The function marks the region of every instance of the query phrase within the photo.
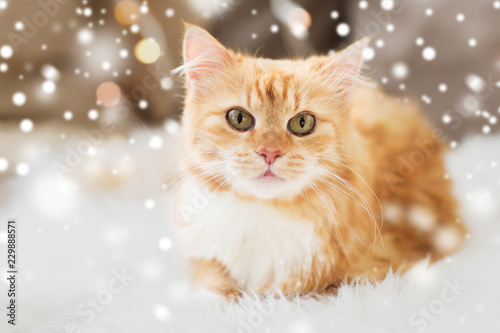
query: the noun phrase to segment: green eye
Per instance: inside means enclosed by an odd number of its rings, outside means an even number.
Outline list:
[[[290,119],[288,123],[288,129],[294,134],[298,136],[302,136],[310,134],[314,130],[316,122],[315,118],[312,114],[305,112],[298,114]]]
[[[227,120],[231,127],[236,130],[241,131],[246,131],[250,129],[254,126],[254,119],[252,115],[246,111],[241,109],[234,108],[229,110],[226,115]]]

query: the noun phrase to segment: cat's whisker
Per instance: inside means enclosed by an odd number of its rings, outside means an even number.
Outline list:
[[[186,173],[182,176],[189,176],[196,179],[202,178],[206,176],[210,176],[213,172],[222,172],[224,168],[222,168],[225,163],[224,161],[218,161],[216,162],[211,162],[207,163],[207,162],[194,166],[189,166],[187,167],[191,169],[186,170]],[[193,172],[195,168],[199,170],[197,171],[193,174]]]
[[[309,185],[318,195],[325,205],[328,210],[329,210],[330,214],[334,220],[334,224],[338,232],[342,247],[343,247],[349,266],[351,265],[350,262],[349,255],[346,248],[340,228],[331,209],[330,210],[331,205],[327,203],[327,201],[322,194],[323,193],[320,188],[317,187],[314,183],[310,183]]]
[[[191,143],[190,145],[193,147],[199,148],[204,150],[217,153],[218,152],[220,152],[216,149],[212,148],[200,145],[200,144]]]
[[[329,186],[341,194],[349,200],[353,201],[354,202],[360,207],[367,212],[373,224],[376,225],[376,221],[373,213],[371,210],[371,208],[367,202],[362,203],[360,202],[355,198],[351,195],[334,184],[330,182],[324,178],[320,177],[316,177],[319,181],[319,182],[323,183]],[[377,231],[375,228],[375,237],[377,237]],[[362,243],[366,248],[366,246],[363,241]]]
[[[327,170],[317,167],[313,167],[334,177],[334,180],[340,181],[342,185],[346,186],[349,189],[358,195],[363,202],[361,203],[349,194],[336,186],[325,179],[321,179],[327,184],[332,186],[341,191],[346,195],[353,200],[368,212],[373,221],[376,222],[373,211],[367,200],[360,192],[357,188],[346,180],[339,176]]]
[[[365,243],[363,241],[352,228],[350,225],[343,217],[338,211],[332,203],[332,207],[335,211],[340,217],[344,223],[353,233],[360,242],[366,247]]]
[[[169,177],[177,177],[170,181],[171,182],[178,180],[176,179],[183,176],[182,175],[182,174],[187,172],[190,170],[178,170],[173,173],[165,178],[157,185],[153,188],[152,192],[157,191],[155,190],[171,178]],[[200,166],[205,164],[208,162],[201,162],[199,163],[195,163],[190,166]],[[220,163],[223,163],[221,160]],[[215,162],[210,162],[213,163],[217,163]]]
[[[162,193],[164,193],[162,196],[175,189],[178,188],[179,180],[189,174],[192,170],[188,169],[186,170],[178,171],[173,174],[168,176],[153,189],[151,193],[150,197],[154,197],[154,192],[171,177],[176,177],[169,181],[168,185],[164,188],[162,188]],[[219,163],[222,164],[225,162],[219,161],[215,162],[202,162],[193,164],[190,166],[191,168],[196,167],[202,167],[206,168],[211,167],[216,167]]]
[[[362,203],[351,195],[334,184],[330,182],[325,178],[320,177],[316,176],[319,180],[327,185],[331,186],[331,187],[340,192],[347,198],[351,199],[353,201],[359,206],[365,210],[373,217],[374,214],[369,205],[367,207],[367,203],[366,200],[362,200],[365,201]],[[353,192],[355,192],[359,197],[359,193],[353,190]],[[326,170],[319,168],[322,171],[326,171]],[[343,184],[341,184],[345,186],[347,185]]]
[[[383,210],[382,205],[378,197],[373,190],[362,176],[357,172],[350,167],[337,160],[325,158],[321,159],[327,161],[337,163],[346,168],[357,175],[360,179],[367,187],[376,199],[380,209],[380,217],[381,215],[380,228],[374,220],[374,226],[377,230],[377,232],[380,238],[382,243],[383,248],[383,240],[381,234],[381,229],[383,225]],[[349,182],[338,175],[334,173],[328,172],[333,176],[338,179],[353,190],[357,192],[360,197],[363,197],[363,201],[367,202],[366,198],[362,195],[356,187]]]
[[[191,176],[191,180],[194,181],[198,181],[206,177],[210,177],[203,182],[202,185],[203,186],[207,183],[218,177],[223,177],[223,170],[221,169],[222,170],[214,169],[216,170],[201,173],[195,176]],[[162,199],[162,201],[165,197],[172,196],[172,200],[176,198],[176,195],[180,194],[179,193],[179,188],[181,188],[184,184],[181,180],[175,187],[171,189],[167,192],[165,192],[164,196]]]

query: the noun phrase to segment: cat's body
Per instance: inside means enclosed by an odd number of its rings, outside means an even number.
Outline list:
[[[388,97],[375,88],[356,88],[362,47],[356,45],[333,57],[317,57],[297,61],[260,59],[233,53],[223,47],[203,30],[193,26],[186,34],[185,53],[188,92],[183,120],[185,140],[183,163],[185,176],[177,198],[179,236],[187,255],[195,264],[194,280],[198,285],[228,296],[237,294],[240,290],[269,291],[278,288],[287,294],[327,291],[343,282],[363,277],[380,279],[391,269],[405,269],[429,255],[434,260],[459,249],[466,230],[458,218],[450,183],[443,165],[441,139],[421,117],[414,106]]]

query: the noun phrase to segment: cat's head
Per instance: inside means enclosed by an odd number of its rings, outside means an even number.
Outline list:
[[[185,137],[184,162],[186,167],[207,181],[218,181],[223,187],[243,195],[265,199],[291,197],[299,194],[331,171],[328,166],[336,160],[340,162],[351,133],[349,118],[350,101],[353,87],[360,77],[359,73],[362,62],[362,52],[368,41],[363,40],[338,53],[329,56],[311,57],[304,60],[273,60],[253,57],[233,52],[222,45],[207,32],[199,27],[188,26],[184,41],[184,64],[181,68],[186,76],[186,94],[183,124]]]

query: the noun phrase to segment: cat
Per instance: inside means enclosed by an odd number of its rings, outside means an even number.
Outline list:
[[[193,285],[233,299],[245,292],[267,293],[278,290],[286,295],[334,292],[341,284],[359,280],[374,281],[383,279],[390,270],[403,272],[422,259],[437,260],[460,249],[468,231],[459,217],[457,204],[442,159],[445,148],[443,138],[419,113],[416,105],[387,96],[360,74],[367,39],[361,40],[334,54],[295,60],[274,60],[255,57],[227,49],[206,31],[196,26],[186,25],[183,50],[184,63],[178,70],[185,74],[186,97],[182,118],[182,180],[176,195],[175,215],[178,237],[184,253],[193,262]]]

